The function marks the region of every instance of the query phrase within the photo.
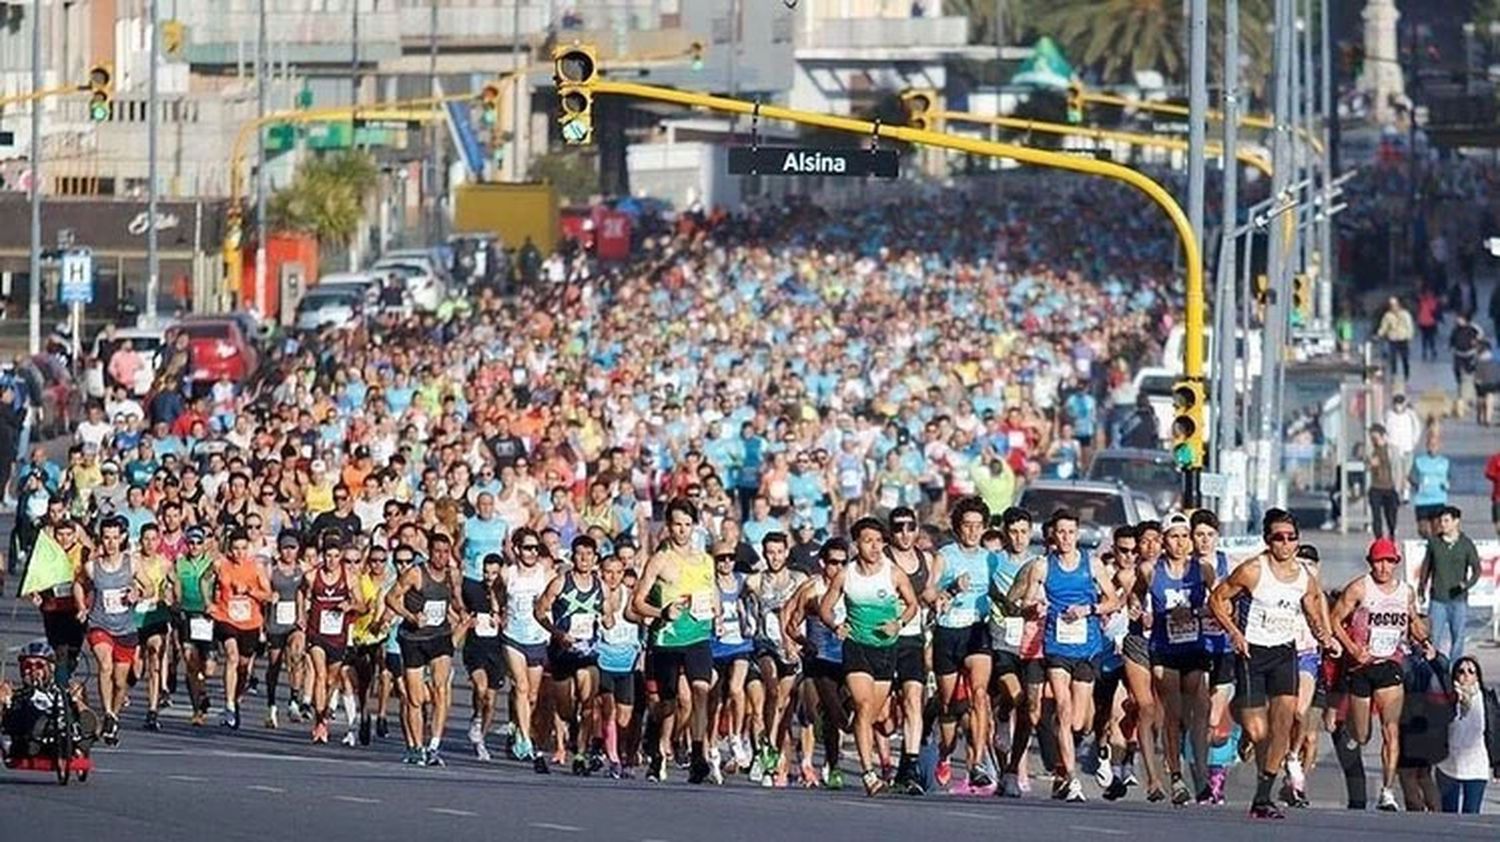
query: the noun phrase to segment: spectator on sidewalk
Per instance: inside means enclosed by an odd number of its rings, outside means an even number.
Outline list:
[[[1461,531],[1461,512],[1457,507],[1445,506],[1436,518],[1437,534],[1428,538],[1426,552],[1419,573],[1418,596],[1428,599],[1428,614],[1430,621],[1430,637],[1434,645],[1451,659],[1461,658],[1464,650],[1468,594],[1481,575],[1480,560],[1474,542]]]
[[[1454,662],[1452,677],[1453,710],[1448,737],[1448,756],[1438,764],[1436,771],[1443,813],[1480,814],[1487,782],[1491,776],[1500,779],[1500,698],[1494,689],[1485,685],[1480,664],[1472,657],[1461,657]]]
[[[1430,640],[1425,645],[1414,648],[1404,660],[1403,682],[1405,691],[1400,716],[1398,773],[1407,812],[1437,812],[1440,808],[1440,797],[1434,778],[1434,767],[1449,755],[1448,734],[1452,712],[1449,662]]]
[[[1483,427],[1494,424],[1495,406],[1500,403],[1500,359],[1492,342],[1485,342],[1480,350],[1475,370],[1476,404],[1476,423]]]
[[[1500,537],[1500,450],[1498,450],[1486,461],[1485,476],[1492,484],[1491,497],[1491,514],[1492,524],[1498,537]]]
[[[1405,308],[1397,297],[1393,296],[1389,299],[1387,309],[1380,319],[1376,335],[1387,343],[1387,356],[1392,376],[1398,375],[1403,382],[1410,379],[1409,357],[1410,353],[1410,344],[1415,332],[1415,324],[1411,313]]]
[[[1449,344],[1453,354],[1452,368],[1457,386],[1457,396],[1454,406],[1454,416],[1461,417],[1466,416],[1468,406],[1477,400],[1476,377],[1478,358],[1483,342],[1483,333],[1477,324],[1472,323],[1466,315],[1459,314],[1450,336]]]
[[[1440,436],[1436,423],[1429,425],[1426,435],[1426,450],[1413,460],[1410,484],[1414,490],[1412,499],[1415,511],[1419,535],[1424,538],[1431,537],[1433,523],[1448,503],[1448,496],[1451,485],[1450,475],[1451,463],[1447,457],[1439,453]]]
[[[1382,425],[1376,424],[1370,428],[1370,445],[1367,460],[1369,480],[1368,498],[1371,511],[1372,530],[1375,536],[1394,538],[1400,501],[1394,478],[1393,460],[1386,430]]]
[[[1384,423],[1392,458],[1393,480],[1403,502],[1409,499],[1409,479],[1413,456],[1419,444],[1422,430],[1421,418],[1408,402],[1405,394],[1396,394],[1393,399],[1393,406],[1386,412]]]
[[[1425,287],[1419,295],[1417,303],[1416,323],[1421,335],[1420,358],[1424,361],[1434,361],[1438,360],[1437,336],[1441,313],[1441,301],[1437,294],[1429,287]]]

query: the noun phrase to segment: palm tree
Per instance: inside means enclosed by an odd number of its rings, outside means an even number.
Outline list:
[[[268,220],[274,229],[296,231],[312,235],[323,245],[349,246],[360,229],[367,200],[378,183],[379,171],[371,156],[363,152],[351,151],[306,159],[299,167],[292,183],[272,196],[268,204]]]

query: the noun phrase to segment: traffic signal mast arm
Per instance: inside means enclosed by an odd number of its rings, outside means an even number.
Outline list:
[[[91,88],[88,83],[62,85],[30,92],[5,96],[0,96],[0,107],[8,107],[13,105],[33,102],[51,97],[90,92]]]
[[[1187,106],[1149,101],[1125,97],[1113,94],[1082,90],[1080,94],[1082,100],[1088,103],[1112,105],[1174,116],[1189,117],[1191,112]],[[1274,119],[1264,116],[1246,115],[1239,118],[1239,125],[1246,127],[1272,131],[1275,127]],[[1300,126],[1295,128],[1296,135],[1315,152],[1321,155],[1323,148],[1321,141],[1305,128]],[[1208,119],[1215,121],[1222,121],[1223,113],[1216,110],[1208,110]]]

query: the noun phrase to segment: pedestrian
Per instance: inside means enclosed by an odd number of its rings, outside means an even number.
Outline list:
[[[1492,484],[1491,497],[1491,514],[1492,524],[1497,535],[1500,536],[1500,450],[1498,450],[1486,461],[1485,476]]]
[[[1485,685],[1480,664],[1472,657],[1463,657],[1454,661],[1451,684],[1453,709],[1448,734],[1448,756],[1437,765],[1437,779],[1443,813],[1480,814],[1487,781],[1491,776],[1500,779],[1500,698],[1494,689]]]
[[[1388,362],[1393,379],[1399,373],[1400,380],[1404,382],[1410,378],[1410,343],[1415,331],[1415,325],[1411,313],[1405,308],[1397,297],[1393,296],[1388,301],[1387,309],[1380,319],[1376,334],[1386,342]]]
[[[1448,730],[1452,714],[1448,662],[1429,640],[1424,646],[1416,647],[1407,659],[1403,677],[1405,694],[1400,716],[1400,734],[1397,767],[1407,812],[1438,812],[1440,799],[1433,773],[1435,765],[1444,760],[1449,753]]]
[[[1425,452],[1414,459],[1409,481],[1414,490],[1413,501],[1419,534],[1424,538],[1431,536],[1433,522],[1448,502],[1451,464],[1447,457],[1439,453],[1440,437],[1436,423],[1428,426]]]
[[[1387,433],[1392,461],[1393,480],[1403,502],[1409,499],[1408,479],[1414,454],[1421,439],[1422,423],[1420,416],[1410,405],[1405,395],[1397,393],[1393,398],[1392,406],[1385,414],[1384,423]]]
[[[1426,553],[1419,572],[1418,594],[1428,598],[1432,643],[1454,660],[1461,657],[1464,649],[1468,593],[1478,581],[1481,571],[1479,556],[1472,540],[1461,531],[1461,511],[1456,507],[1444,506],[1436,518],[1437,534],[1427,539]],[[1446,633],[1448,646],[1441,644]]]
[[[1494,424],[1495,406],[1500,403],[1500,359],[1492,342],[1484,342],[1479,352],[1474,375],[1476,406],[1476,423],[1483,427]]]
[[[0,387],[0,490],[8,488],[11,472],[16,459],[23,417],[15,405],[16,389],[11,383],[2,383]]]
[[[1449,346],[1453,353],[1452,367],[1457,387],[1457,394],[1452,413],[1459,418],[1466,415],[1468,406],[1477,400],[1476,375],[1479,353],[1483,343],[1483,333],[1477,324],[1472,323],[1467,316],[1458,313],[1455,325],[1450,335]]]
[[[1376,423],[1370,430],[1370,444],[1366,460],[1369,471],[1368,498],[1371,511],[1372,532],[1376,538],[1385,537],[1394,538],[1400,499],[1395,483],[1393,461],[1385,427]]]
[[[1420,353],[1422,361],[1435,361],[1437,357],[1437,335],[1441,314],[1441,299],[1430,287],[1424,287],[1418,298],[1417,304],[1416,323],[1421,335]]]

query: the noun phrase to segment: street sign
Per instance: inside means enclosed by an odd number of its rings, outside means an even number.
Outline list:
[[[84,248],[64,252],[61,262],[60,301],[65,304],[91,304],[94,298],[93,279],[93,264],[92,253]]]
[[[899,174],[899,154],[893,149],[874,150],[851,148],[803,147],[762,147],[733,147],[729,148],[728,173],[735,175],[791,176],[808,175],[839,177],[863,177],[896,178]]]
[[[1228,477],[1224,473],[1202,472],[1199,477],[1200,491],[1203,496],[1208,498],[1219,499],[1224,497],[1228,490]]]

